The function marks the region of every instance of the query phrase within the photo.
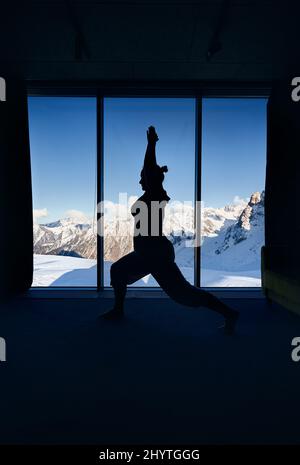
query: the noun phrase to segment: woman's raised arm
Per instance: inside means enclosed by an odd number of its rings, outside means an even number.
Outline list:
[[[156,147],[156,143],[159,139],[156,132],[154,127],[150,126],[147,131],[147,138],[148,142],[144,160],[144,171],[146,176],[147,176],[147,172],[151,171],[151,169],[156,167],[157,166],[155,149]]]

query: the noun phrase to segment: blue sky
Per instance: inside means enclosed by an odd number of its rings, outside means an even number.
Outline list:
[[[195,159],[195,103],[193,99],[155,99],[151,98],[123,99],[112,99],[105,99],[104,108],[104,150],[105,158],[104,169],[106,181],[104,187],[105,197],[113,201],[118,201],[117,192],[126,192],[130,195],[141,195],[139,181],[147,143],[146,132],[148,125],[155,125],[159,138],[157,145],[157,162],[161,165],[167,165],[169,170],[165,177],[165,188],[173,200],[194,200],[194,188],[193,183]]]
[[[30,140],[32,174],[33,208],[40,210],[47,209],[48,215],[39,217],[39,223],[57,220],[71,210],[79,210],[90,216],[94,210],[96,161],[96,102],[95,98],[29,97],[29,118]]]
[[[95,208],[96,176],[96,103],[95,98],[29,97],[30,135],[34,208],[40,211],[39,222],[48,222],[60,218],[70,211],[77,210],[91,216]],[[157,163],[168,165],[169,171],[166,175],[165,187],[173,200],[190,201],[194,199],[195,103],[193,99],[106,98],[104,104],[104,193],[107,200],[117,202],[119,192],[126,192],[130,195],[140,195],[139,177],[146,146],[146,128],[151,124],[156,127],[160,139],[157,145]],[[266,156],[265,140],[266,134],[266,101],[262,99],[203,99],[203,130],[202,145],[203,159],[202,196],[206,206],[222,206],[233,201],[235,195],[246,199],[254,191],[263,189],[264,183]]]
[[[241,99],[224,98],[222,99],[203,99],[202,116],[202,198],[207,206],[222,206],[231,202],[234,196],[246,199],[254,192],[263,190],[265,182],[266,156],[266,99],[257,99],[247,98]]]

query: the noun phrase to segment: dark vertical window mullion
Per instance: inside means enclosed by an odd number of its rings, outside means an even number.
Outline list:
[[[194,213],[195,211],[194,220],[195,224],[196,244],[194,255],[194,274],[195,286],[200,287],[201,283],[201,249],[200,245],[201,241],[201,212],[199,207],[201,200],[201,166],[202,158],[201,160],[202,148],[202,97],[196,97],[196,126],[195,131],[196,141],[195,148],[196,146],[195,155],[195,206]],[[199,236],[197,239],[197,234]]]
[[[104,278],[104,259],[103,234],[104,230],[103,221],[98,221],[101,219],[101,215],[99,209],[100,204],[103,200],[103,191],[104,193],[103,184],[104,180],[103,171],[103,124],[104,120],[103,109],[103,97],[98,91],[97,96],[97,290],[99,291],[103,288]]]

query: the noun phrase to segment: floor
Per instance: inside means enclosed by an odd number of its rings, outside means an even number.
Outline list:
[[[95,444],[170,443],[300,443],[300,437],[300,364],[291,360],[291,339],[300,335],[300,318],[275,305],[270,306],[262,299],[233,299],[227,301],[242,312],[238,331],[234,337],[225,336],[218,328],[219,316],[205,309],[188,309],[165,299],[127,299],[126,318],[121,322],[96,321],[96,316],[111,305],[111,299],[102,298],[98,300],[17,300],[2,304],[0,312],[0,336],[7,340],[7,362],[0,362],[0,443],[91,443]]]

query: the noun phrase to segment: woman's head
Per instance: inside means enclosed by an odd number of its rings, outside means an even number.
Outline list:
[[[155,169],[151,169],[151,173],[150,175],[151,179],[148,180],[151,184],[151,186],[147,186],[147,181],[144,171],[144,169],[142,169],[141,174],[141,178],[139,182],[140,183],[143,190],[145,191],[151,187],[153,190],[153,187],[161,187],[162,184],[164,180],[164,173],[168,172],[168,168],[166,165],[162,166],[156,165]]]

